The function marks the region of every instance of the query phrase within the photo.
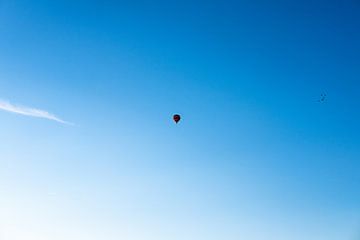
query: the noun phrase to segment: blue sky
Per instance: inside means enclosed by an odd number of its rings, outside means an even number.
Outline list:
[[[0,240],[49,240],[146,239],[166,240],[170,239],[205,240],[213,239],[278,240],[357,240],[360,236],[360,126],[359,97],[360,29],[359,4],[355,1],[206,1],[58,1],[2,0],[0,4],[0,100],[0,126]],[[176,126],[171,119],[173,113],[181,113],[182,121]],[[325,103],[318,102],[322,93],[328,94]]]

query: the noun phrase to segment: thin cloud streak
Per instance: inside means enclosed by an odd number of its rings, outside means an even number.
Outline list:
[[[74,125],[74,124],[63,120],[48,112],[43,110],[27,107],[16,105],[11,104],[11,103],[6,101],[0,100],[0,110],[23,115],[28,116],[40,118],[42,118],[55,121],[64,124],[70,125]]]

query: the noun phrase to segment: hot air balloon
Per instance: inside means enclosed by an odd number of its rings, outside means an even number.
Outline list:
[[[181,118],[179,114],[175,114],[174,116],[173,114],[173,120],[174,120],[176,124],[180,121]]]

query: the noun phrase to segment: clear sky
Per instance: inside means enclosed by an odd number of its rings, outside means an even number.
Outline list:
[[[0,208],[0,240],[214,240],[360,240],[360,30],[360,3],[354,0],[274,1],[255,0],[233,1],[178,1],[0,0],[0,100]],[[176,126],[172,120],[174,112],[182,115],[182,121]],[[323,93],[328,94],[324,102],[317,102]]]

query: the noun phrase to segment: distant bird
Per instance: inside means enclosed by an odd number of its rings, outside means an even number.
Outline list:
[[[180,121],[181,117],[179,114],[174,114],[173,116],[173,120],[174,120],[176,124]]]
[[[317,101],[323,103],[323,101],[324,103],[327,97],[327,94],[323,93],[322,95],[321,93],[320,99]]]

